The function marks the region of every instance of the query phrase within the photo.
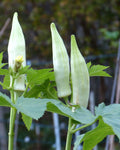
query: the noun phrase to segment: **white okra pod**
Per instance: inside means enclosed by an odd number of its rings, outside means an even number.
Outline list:
[[[69,83],[69,77],[70,71],[69,62],[69,58],[67,52],[67,51],[64,44],[62,39],[59,34],[54,23],[51,24],[52,41],[52,46],[53,62],[55,75],[56,85],[57,85],[58,97],[65,97],[71,94],[71,89]]]
[[[76,40],[74,35],[72,35],[71,38],[71,77],[72,81],[73,95],[73,103],[76,104],[77,104],[86,108],[88,106],[89,90],[90,85],[89,80],[89,75],[85,60],[84,59],[79,50],[77,45]]]
[[[19,23],[18,18],[18,14],[16,13],[15,12],[13,18],[12,23],[12,27],[10,36],[8,46],[8,59],[9,67],[14,71],[12,72],[16,72],[16,67],[18,67],[19,68],[22,64],[22,66],[26,66],[26,54],[25,45],[25,41],[24,37],[23,32]],[[15,78],[14,86],[14,89],[20,91],[24,91],[25,89],[25,75],[23,75],[19,76],[16,80]],[[12,75],[10,78],[10,87],[12,83]]]

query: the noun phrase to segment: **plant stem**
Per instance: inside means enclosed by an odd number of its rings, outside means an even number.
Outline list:
[[[95,123],[96,121],[95,119],[95,121],[89,124],[84,125],[76,129],[72,130],[71,129],[72,134],[78,131],[91,125]]]
[[[29,83],[26,83],[26,88],[23,94],[24,97],[25,95],[26,94],[29,87]]]
[[[17,110],[15,108],[11,107],[10,112],[10,121],[9,126],[8,141],[8,150],[13,150],[14,136],[14,127],[15,123],[16,115]],[[12,80],[12,85],[10,93],[11,95],[11,101],[15,104],[17,98],[17,94],[18,93],[14,92],[14,83],[15,79],[13,77]]]
[[[10,118],[9,131],[8,136],[9,134],[8,145],[8,150],[13,150],[14,134],[14,129],[16,114],[17,110],[15,108],[11,108],[10,113]]]
[[[71,146],[72,136],[71,127],[72,129],[72,120],[73,119],[69,118],[68,130],[67,137],[65,150],[71,150]]]

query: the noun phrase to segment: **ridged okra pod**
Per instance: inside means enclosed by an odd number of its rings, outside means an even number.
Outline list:
[[[69,58],[67,52],[67,51],[64,44],[62,39],[59,34],[54,23],[51,24],[52,41],[52,47],[53,61],[55,77],[57,88],[58,93],[58,97],[65,97],[71,94],[71,91],[69,83],[69,77],[70,71],[69,62]]]
[[[24,37],[23,32],[20,25],[18,20],[18,16],[17,13],[14,13],[13,19],[12,22],[12,27],[10,36],[8,46],[8,59],[9,67],[13,70],[11,71],[15,72],[22,66],[26,66],[26,54],[25,45],[25,41]],[[15,78],[14,86],[14,90],[23,91],[25,90],[25,75],[20,75],[16,80]],[[12,84],[12,75],[10,78],[10,87]]]
[[[85,60],[84,59],[79,50],[77,45],[76,40],[74,35],[72,35],[71,38],[71,76],[72,82],[73,98],[73,103],[84,107],[86,108],[88,106],[89,90],[90,85],[89,80],[89,75]]]

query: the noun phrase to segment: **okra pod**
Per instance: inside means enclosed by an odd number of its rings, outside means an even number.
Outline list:
[[[86,108],[88,106],[89,90],[90,86],[89,79],[89,75],[85,60],[84,59],[80,52],[76,42],[75,36],[73,34],[71,37],[71,78],[72,82],[73,98],[73,103],[77,105],[82,106]]]
[[[51,26],[52,42],[52,46],[53,62],[54,70],[56,83],[57,87],[58,97],[65,97],[71,94],[71,89],[69,83],[69,76],[70,72],[69,59],[67,52],[67,51],[64,44],[62,39],[58,32],[54,23],[52,23]]]
[[[10,36],[8,46],[8,59],[9,67],[13,70],[11,71],[16,72],[16,65],[17,67],[19,63],[19,67],[24,66],[22,67],[26,66],[26,54],[25,45],[25,41],[24,37],[23,32],[20,25],[18,19],[18,17],[17,13],[14,13],[13,19],[12,22],[12,27]],[[15,78],[14,89],[14,90],[23,91],[25,90],[25,75],[20,75],[16,80]],[[10,87],[12,84],[12,75],[10,78]],[[23,60],[22,62],[20,59],[20,58]]]

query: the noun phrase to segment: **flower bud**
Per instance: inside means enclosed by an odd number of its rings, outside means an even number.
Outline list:
[[[79,50],[76,42],[75,37],[73,34],[71,37],[71,76],[72,82],[73,98],[73,103],[77,105],[82,106],[86,108],[88,104],[89,92],[90,83],[89,82],[89,75],[85,60],[84,59]]]
[[[69,63],[69,58],[67,52],[67,51],[64,44],[62,39],[59,34],[54,23],[51,24],[52,41],[52,47],[53,61],[55,77],[57,88],[58,93],[58,97],[65,97],[71,94],[71,91],[69,83],[69,76],[70,72]]]
[[[14,13],[12,24],[12,27],[10,36],[8,46],[8,59],[9,67],[14,71],[12,72],[16,72],[16,65],[20,64],[20,66],[18,67],[24,66],[22,67],[26,66],[26,56],[25,45],[25,41],[24,37],[23,32],[20,25],[18,21],[18,17],[17,13]],[[17,90],[24,91],[25,89],[25,75],[23,75],[19,76],[16,80],[15,78],[14,89]],[[10,78],[10,87],[12,84],[12,75]]]

